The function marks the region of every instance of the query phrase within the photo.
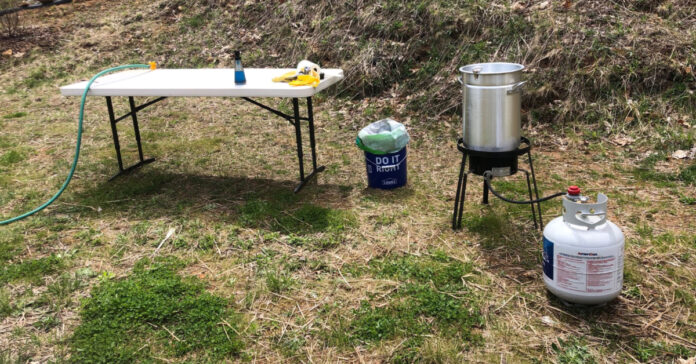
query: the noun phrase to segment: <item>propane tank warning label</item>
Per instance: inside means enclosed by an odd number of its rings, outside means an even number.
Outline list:
[[[556,280],[559,287],[574,291],[590,293],[600,293],[613,291],[618,287],[617,283],[622,280],[614,276],[623,270],[618,268],[619,262],[616,254],[610,255],[601,255],[596,252],[587,253],[581,252],[557,252],[555,257],[556,263]]]
[[[543,237],[543,270],[545,275],[554,281],[558,287],[567,290],[585,293],[607,293],[618,289],[622,284],[623,261],[622,246],[607,248],[600,248],[589,251],[580,250],[576,247],[558,245]]]

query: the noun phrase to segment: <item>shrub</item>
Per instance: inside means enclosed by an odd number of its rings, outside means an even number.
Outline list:
[[[11,37],[18,35],[21,29],[21,19],[18,12],[13,12],[1,15],[0,16],[0,31],[1,31]],[[3,10],[13,8],[19,6],[19,2],[15,0],[0,0],[0,10]]]

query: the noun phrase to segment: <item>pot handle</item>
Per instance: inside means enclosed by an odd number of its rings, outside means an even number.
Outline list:
[[[462,138],[465,139],[466,137],[466,109],[463,105],[462,110]],[[463,76],[460,75],[458,78],[459,83],[460,83],[464,86],[462,89],[463,102],[466,102],[467,90],[467,88],[463,80]]]
[[[507,94],[512,94],[521,92],[522,87],[526,84],[527,81],[522,81],[514,85],[509,89],[507,90]]]

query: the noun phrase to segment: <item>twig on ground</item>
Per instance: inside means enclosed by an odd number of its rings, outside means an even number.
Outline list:
[[[155,250],[152,255],[156,255],[165,242],[171,238],[174,234],[176,232],[176,228],[169,228],[165,236],[159,244]]]

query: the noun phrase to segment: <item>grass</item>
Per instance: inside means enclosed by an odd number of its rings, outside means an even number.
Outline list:
[[[0,155],[0,165],[5,166],[9,166],[13,164],[19,163],[25,159],[25,156],[21,153],[17,151],[13,150],[12,150]]]
[[[32,260],[28,260],[20,263],[5,265],[0,272],[0,283],[4,284],[20,280],[29,282],[36,285],[40,285],[44,276],[58,272],[64,265],[64,260],[58,256],[52,255],[47,257]]]
[[[366,1],[357,9],[351,2],[280,2],[270,8],[261,2],[98,0],[20,12],[25,25],[20,35],[0,40],[14,55],[0,58],[0,126],[0,219],[41,205],[60,187],[72,157],[78,99],[61,97],[56,87],[88,78],[105,67],[156,60],[160,68],[233,67],[233,50],[241,49],[246,67],[292,67],[302,58],[345,71],[345,79],[314,97],[318,162],[328,169],[296,195],[292,191],[298,180],[294,130],[286,121],[235,98],[170,98],[138,113],[144,154],[157,162],[108,182],[117,169],[104,100],[88,99],[80,163],[70,186],[55,204],[29,219],[0,229],[0,362],[78,362],[101,361],[171,362],[384,362],[483,363],[674,362],[696,355],[695,305],[696,221],[693,160],[671,158],[675,150],[690,150],[696,142],[693,11],[681,1],[644,2]],[[521,132],[530,139],[541,196],[578,184],[591,196],[601,191],[609,196],[609,217],[626,235],[624,287],[620,298],[599,308],[568,307],[548,293],[540,276],[540,232],[533,227],[529,206],[511,206],[491,196],[490,205],[481,205],[481,176],[469,176],[462,231],[449,229],[460,157],[454,145],[461,131],[461,87],[455,80],[459,66],[480,61],[516,61],[526,65]],[[391,191],[367,190],[363,154],[354,146],[355,133],[368,123],[385,116],[404,122],[411,136],[407,187]],[[492,181],[503,195],[522,200],[528,194],[523,173]],[[139,158],[132,128],[127,121],[118,125],[125,166]],[[558,200],[541,203],[545,224],[563,213]],[[293,113],[288,100],[263,100],[286,113]],[[128,113],[127,98],[113,98],[116,114]],[[304,143],[305,167],[310,166],[309,143]]]
[[[363,300],[358,308],[351,311],[352,319],[336,328],[329,336],[329,342],[341,346],[349,346],[364,344],[375,344],[383,341],[396,339],[404,341],[398,353],[389,359],[395,362],[429,361],[421,353],[427,337],[435,333],[456,343],[452,348],[456,352],[478,345],[482,340],[475,330],[482,327],[484,320],[479,311],[478,300],[463,283],[474,275],[472,265],[453,260],[441,251],[431,256],[424,257],[406,256],[392,256],[371,261],[369,269],[378,278],[392,279],[398,282],[393,292],[385,297]]]
[[[638,179],[646,181],[653,181],[662,183],[664,185],[669,185],[669,182],[680,181],[688,185],[692,185],[696,184],[696,164],[691,164],[684,167],[680,170],[672,173],[668,173],[656,171],[655,167],[658,162],[663,161],[667,159],[665,154],[661,152],[658,152],[642,160],[638,166],[633,171],[634,176]]]
[[[182,266],[180,262],[169,260],[158,260],[154,262],[142,259],[136,265],[132,274],[124,279],[106,279],[92,291],[90,299],[86,300],[80,314],[82,321],[70,339],[71,359],[76,362],[100,362],[107,363],[160,360],[161,356],[197,358],[201,360],[214,361],[240,354],[244,346],[237,333],[240,319],[225,299],[206,293],[201,282],[192,278],[184,278],[176,274],[176,270]],[[149,343],[145,350],[141,350],[143,343]]]
[[[28,113],[26,112],[17,112],[13,113],[7,114],[3,116],[3,119],[8,119],[21,118],[28,115]]]
[[[552,347],[556,354],[558,362],[564,364],[588,364],[597,362],[589,350],[586,344],[581,339],[575,338],[571,338],[566,340],[558,339],[558,345],[554,343]]]

